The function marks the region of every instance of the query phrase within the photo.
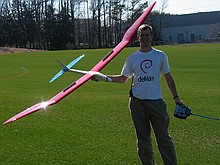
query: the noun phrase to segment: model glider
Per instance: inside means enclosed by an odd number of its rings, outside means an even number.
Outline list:
[[[59,60],[58,60],[61,65],[64,68],[52,78],[50,82],[52,82],[63,74],[67,71],[75,72],[83,74],[83,76],[69,85],[59,93],[50,99],[46,101],[38,103],[12,117],[3,123],[4,125],[10,123],[19,119],[23,117],[38,111],[42,109],[46,109],[47,107],[57,103],[89,80],[93,77],[98,78],[96,79],[102,80],[111,81],[107,76],[100,73],[99,71],[100,71],[112,60],[130,43],[136,32],[138,28],[144,21],[150,13],[156,3],[156,1],[150,5],[142,14],[130,27],[125,33],[121,41],[115,48],[105,55],[101,61],[97,64],[89,71],[83,71],[71,69],[71,67],[83,58],[83,56],[81,56],[76,59],[66,66]]]

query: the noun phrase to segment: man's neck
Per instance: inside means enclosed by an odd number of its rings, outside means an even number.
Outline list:
[[[152,47],[150,46],[146,47],[140,47],[140,51],[143,52],[148,52],[152,50]]]

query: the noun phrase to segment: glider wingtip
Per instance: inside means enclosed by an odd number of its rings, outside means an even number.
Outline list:
[[[5,125],[10,123],[16,120],[17,119],[9,119],[2,124]]]
[[[9,123],[10,122],[4,122],[3,125],[5,125]]]

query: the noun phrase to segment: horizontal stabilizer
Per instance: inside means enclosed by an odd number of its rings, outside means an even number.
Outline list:
[[[58,59],[57,60],[59,64],[60,64],[63,69],[54,76],[50,81],[50,83],[51,83],[57,79],[61,76],[66,72],[70,70],[70,68],[76,64],[78,62],[85,56],[83,55],[80,56],[68,64],[67,66],[62,62]]]

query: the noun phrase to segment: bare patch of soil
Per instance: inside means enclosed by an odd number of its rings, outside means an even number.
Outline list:
[[[14,53],[29,52],[35,52],[44,51],[42,50],[32,49],[22,48],[18,48],[4,47],[0,47],[0,54],[7,54]]]

